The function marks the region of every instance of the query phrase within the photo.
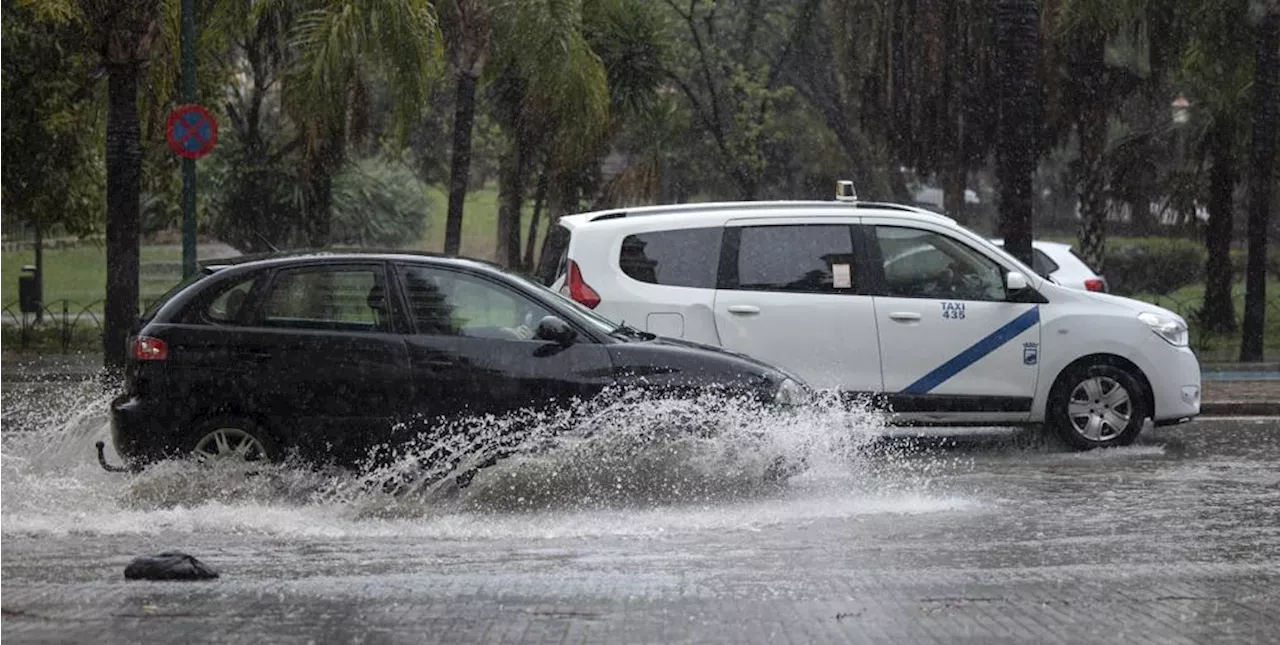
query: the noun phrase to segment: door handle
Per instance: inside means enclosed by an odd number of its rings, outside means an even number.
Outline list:
[[[913,322],[921,320],[922,318],[921,314],[913,312],[893,312],[888,315],[892,320],[903,322]]]
[[[234,355],[238,360],[251,362],[263,362],[268,360],[272,357],[270,352],[259,350],[241,350],[234,353]]]
[[[453,367],[457,365],[457,361],[451,358],[438,357],[427,359],[426,364],[430,367]]]
[[[729,313],[745,315],[758,314],[760,311],[759,307],[752,305],[730,305],[727,309]]]

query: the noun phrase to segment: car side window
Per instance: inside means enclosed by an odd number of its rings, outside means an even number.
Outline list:
[[[897,297],[985,301],[1002,301],[1006,299],[1002,270],[998,264],[957,240],[934,232],[906,227],[876,226],[876,237],[882,257],[885,295]]]
[[[851,226],[839,224],[805,225],[736,226],[728,230],[727,242],[730,246],[727,265],[722,267],[721,287],[726,289],[810,293],[852,293],[859,287],[855,267]]]
[[[662,285],[713,289],[716,285],[716,274],[723,228],[682,229],[629,235],[623,239],[619,255],[619,266],[626,275],[641,282]]]
[[[249,294],[258,276],[253,276],[233,284],[217,295],[204,311],[204,319],[215,324],[234,324],[239,321]]]
[[[452,335],[465,337],[507,340],[532,340],[540,319],[552,313],[531,299],[485,279],[458,272],[427,267],[400,265],[397,270],[402,282],[417,333],[429,335]]]
[[[353,331],[390,332],[392,328],[385,290],[384,274],[380,266],[339,266],[307,267],[281,270],[277,273],[264,297],[259,316],[262,326]]]

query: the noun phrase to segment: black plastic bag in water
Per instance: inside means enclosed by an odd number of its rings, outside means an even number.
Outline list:
[[[202,580],[219,578],[218,573],[192,556],[177,552],[165,552],[156,555],[136,557],[126,568],[124,574],[126,579],[133,580]]]

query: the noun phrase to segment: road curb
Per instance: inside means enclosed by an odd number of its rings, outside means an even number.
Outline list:
[[[1280,416],[1280,401],[1206,401],[1201,404],[1200,416]]]

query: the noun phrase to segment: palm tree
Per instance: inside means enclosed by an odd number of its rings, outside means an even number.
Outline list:
[[[1234,195],[1237,179],[1237,156],[1246,134],[1243,126],[1250,121],[1247,109],[1249,89],[1254,79],[1253,72],[1254,46],[1248,39],[1240,38],[1237,32],[1243,26],[1247,26],[1250,0],[1204,0],[1185,7],[1179,18],[1184,21],[1189,39],[1183,51],[1181,76],[1204,124],[1201,148],[1210,160],[1208,200],[1209,219],[1205,230],[1207,253],[1205,272],[1206,288],[1199,316],[1203,329],[1213,332],[1235,331],[1238,327],[1232,294],[1233,271],[1230,260],[1230,247],[1233,228]]]
[[[493,36],[493,19],[505,15],[505,11],[493,0],[441,0],[438,4],[446,49],[451,70],[454,76],[455,91],[450,162],[449,196],[444,245],[444,253],[457,255],[460,250],[464,203],[468,187],[472,147],[472,135],[476,106],[477,89],[485,66],[490,56]]]
[[[38,16],[51,21],[82,23],[89,36],[86,45],[99,54],[107,77],[108,101],[105,150],[107,189],[106,246],[107,278],[104,311],[104,363],[107,368],[120,368],[125,362],[127,338],[137,320],[139,295],[140,202],[142,155],[138,105],[138,88],[143,66],[150,59],[153,45],[161,33],[161,0],[36,0],[30,4]]]
[[[541,214],[545,209],[556,215],[576,211],[589,183],[594,179],[599,160],[609,152],[609,147],[629,121],[647,117],[655,104],[658,88],[664,79],[663,60],[665,52],[659,19],[646,0],[586,0],[583,4],[583,33],[588,45],[599,57],[605,69],[609,99],[609,117],[607,125],[599,131],[593,146],[589,141],[582,145],[563,145],[591,135],[591,131],[583,131],[574,119],[562,120],[548,134],[538,155],[541,161],[535,190],[534,209],[527,227],[523,267],[533,266]]]
[[[499,206],[495,257],[499,263],[517,268],[521,261],[520,215],[525,196],[525,179],[539,147],[554,140],[551,154],[578,157],[593,149],[608,122],[609,102],[607,74],[600,59],[586,41],[583,29],[583,4],[581,0],[525,0],[511,7],[501,22],[495,25],[494,60],[490,68],[494,115],[507,138],[499,163]]]
[[[1039,51],[1039,18],[1036,0],[1000,0],[997,10],[998,85],[1000,89],[999,144],[997,151],[997,176],[1000,186],[1000,213],[999,228],[1007,250],[1027,264],[1031,265],[1031,245],[1033,230],[1031,181],[1037,159],[1040,112],[1036,79],[1036,69]]]
[[[441,40],[433,8],[427,0],[382,0],[364,3],[354,0],[275,0],[286,5],[297,18],[290,38],[296,50],[292,68],[285,76],[282,102],[303,137],[304,212],[308,223],[309,244],[315,248],[330,243],[333,174],[345,163],[351,114],[365,93],[368,75],[376,70],[385,74],[398,95],[397,114],[403,135],[405,126],[419,111],[441,55]]]
[[[1138,87],[1137,77],[1125,66],[1110,63],[1107,58],[1107,46],[1115,36],[1136,30],[1143,15],[1143,3],[1139,0],[1060,0],[1056,6],[1055,39],[1060,44],[1062,64],[1054,78],[1058,104],[1062,106],[1056,120],[1060,125],[1073,124],[1079,147],[1078,181],[1081,216],[1081,252],[1086,262],[1097,272],[1105,273],[1105,249],[1109,191],[1107,165],[1109,118],[1119,104]],[[1061,128],[1062,133],[1070,132],[1071,128]]]
[[[1248,225],[1248,254],[1246,270],[1246,292],[1240,357],[1242,361],[1263,361],[1263,340],[1266,310],[1266,269],[1267,243],[1276,156],[1277,123],[1280,119],[1280,3],[1272,0],[1262,7],[1263,14],[1257,28],[1253,88],[1253,125],[1249,172],[1250,206]]]

